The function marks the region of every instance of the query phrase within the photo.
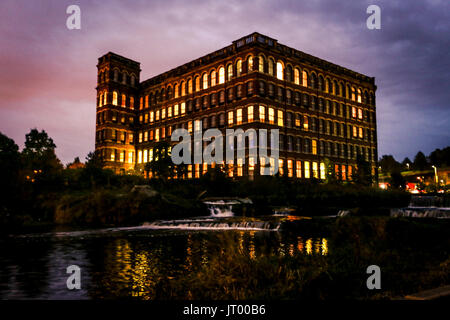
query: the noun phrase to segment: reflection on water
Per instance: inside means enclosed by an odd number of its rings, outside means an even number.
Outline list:
[[[1,241],[0,264],[0,299],[90,299],[101,298],[134,297],[141,299],[150,299],[157,298],[155,288],[170,279],[181,279],[188,274],[198,271],[201,267],[210,263],[212,257],[227,255],[241,255],[254,259],[264,256],[276,255],[280,256],[309,255],[324,256],[328,254],[328,241],[324,238],[304,238],[297,236],[291,236],[278,232],[250,231],[224,231],[204,232],[200,231],[148,230],[129,228],[125,230],[110,230],[110,232],[86,232],[72,233],[67,237],[58,233],[12,238]],[[67,290],[66,285],[66,267],[73,264],[78,265],[81,269],[81,290]]]

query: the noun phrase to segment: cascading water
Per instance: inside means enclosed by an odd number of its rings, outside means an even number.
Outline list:
[[[236,201],[216,200],[218,201],[205,201],[204,203],[207,207],[210,213],[211,218],[212,217],[230,217],[234,216],[234,214],[232,210],[232,206],[238,204],[240,204],[240,202]]]
[[[438,197],[432,196],[413,196],[410,203],[408,207],[405,208],[391,209],[391,216],[396,217],[403,216],[403,217],[426,218],[450,218],[450,208],[446,207],[442,207],[442,199]]]

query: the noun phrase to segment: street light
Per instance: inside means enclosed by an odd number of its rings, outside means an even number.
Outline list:
[[[438,185],[438,181],[437,170],[436,166],[432,165],[433,170],[434,168],[435,177],[435,181],[436,185]]]

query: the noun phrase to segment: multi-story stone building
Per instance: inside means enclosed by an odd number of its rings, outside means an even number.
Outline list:
[[[98,68],[96,140],[95,148],[104,159],[106,167],[122,173],[133,170],[152,176],[144,170],[146,163],[153,160],[154,147],[161,140],[170,141],[171,133],[177,128],[184,128],[192,132],[201,124],[202,129],[249,128],[280,129],[279,152],[280,173],[291,177],[324,179],[327,171],[331,168],[339,179],[349,180],[354,172],[358,153],[369,162],[374,176],[377,171],[377,141],[375,97],[376,86],[374,79],[281,44],[276,40],[258,33],[254,33],[235,41],[231,45],[144,81],[140,81],[140,63],[110,52],[98,59]],[[259,160],[247,158],[245,162],[224,166],[230,177],[253,176],[260,173]],[[194,164],[187,167],[186,178],[196,178],[205,173],[210,165]]]

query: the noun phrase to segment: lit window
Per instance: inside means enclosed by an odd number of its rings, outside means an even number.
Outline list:
[[[238,124],[242,124],[242,109],[237,109],[236,114],[236,123]]]
[[[164,107],[161,111],[161,119],[165,119],[166,115],[166,110]]]
[[[147,163],[148,157],[148,150],[143,150],[143,163]]]
[[[273,59],[270,58],[268,61],[268,72],[272,77],[274,74],[274,63]]]
[[[300,84],[300,72],[298,68],[295,68],[294,71],[294,83],[298,85]]]
[[[356,96],[356,91],[354,87],[352,87],[351,90],[351,100],[355,101],[356,99],[355,94]]]
[[[293,162],[292,160],[288,160],[287,163],[288,177],[293,177]]]
[[[113,94],[113,99],[112,104],[117,106],[117,103],[118,95],[116,91],[114,91]]]
[[[147,94],[145,97],[145,108],[148,108],[149,104],[149,97]]]
[[[363,110],[362,109],[358,109],[358,117],[359,119],[363,119]]]
[[[357,117],[357,111],[356,107],[352,107],[352,117],[355,118]]]
[[[203,82],[202,80],[203,84],[203,89],[207,89],[208,87],[208,76],[205,72],[205,74],[203,74]]]
[[[312,140],[312,154],[316,155],[317,153],[317,140]]]
[[[274,124],[274,109],[269,107],[268,112],[268,119],[270,124]]]
[[[325,165],[324,163],[320,163],[320,179],[325,180]]]
[[[248,60],[248,72],[253,71],[253,57],[251,56],[249,56],[247,62]]]
[[[284,168],[283,159],[280,159],[278,160],[279,164],[279,173],[280,175],[284,175]],[[272,158],[271,159],[272,161]]]
[[[259,106],[259,118],[260,122],[265,122],[265,107],[263,106]]]
[[[249,157],[249,166],[248,168],[250,177],[251,175],[252,177],[254,173],[255,163],[255,158],[253,157]]]
[[[353,137],[357,137],[357,127],[353,126]]]
[[[296,176],[297,178],[301,178],[302,174],[301,173],[301,161],[297,160],[299,161],[296,161]]]
[[[318,163],[316,162],[312,162],[312,169],[313,177],[317,179],[319,178],[318,165]]]
[[[346,172],[346,167],[347,166],[343,165],[341,167],[342,180],[346,180],[347,179]]]
[[[158,127],[155,131],[155,141],[159,141],[159,136],[160,138],[159,133],[160,132],[159,129]]]
[[[215,86],[216,84],[216,71],[213,70],[211,73],[211,86]]]
[[[228,70],[227,69],[227,74],[228,80],[232,80],[231,79],[233,76],[233,68],[232,64],[229,64],[227,68]]]
[[[138,153],[138,162],[139,164],[142,163],[142,150],[139,150]]]
[[[248,114],[247,116],[248,122],[253,122],[254,117],[253,110],[253,106],[249,106],[247,110],[248,110]]]
[[[238,160],[237,158],[237,175],[239,176],[243,176],[243,160],[239,158]]]
[[[177,98],[178,98],[179,92],[179,85],[177,84],[175,84],[174,89],[174,97]]]
[[[236,68],[237,76],[240,76],[242,72],[242,60],[239,59],[236,64]]]
[[[167,114],[168,112],[168,116],[169,118],[172,117],[172,106],[169,106],[168,109]]]
[[[310,177],[310,163],[309,161],[305,161],[304,164],[305,174],[305,178],[309,179]]]
[[[196,76],[195,79],[195,91],[199,91],[200,89],[200,80],[199,76]]]
[[[177,104],[175,104],[174,109],[174,116],[178,116],[179,110],[179,105]]]
[[[277,62],[277,77],[279,80],[283,80],[283,64],[281,62]]]
[[[152,141],[153,141],[154,137],[154,131],[152,130],[150,130],[149,136],[149,140]]]
[[[181,108],[180,112],[181,114],[185,114],[186,110],[185,106],[185,102],[182,102],[181,105],[180,110]]]
[[[193,90],[192,85],[192,79],[189,79],[187,83],[188,85],[188,94],[191,94],[192,92],[192,88]]]
[[[348,166],[348,179],[351,180],[352,180],[352,166]]]
[[[128,162],[129,164],[133,163],[133,153],[131,150],[128,154]]]
[[[307,87],[308,81],[308,75],[306,71],[302,71],[302,85],[306,87]]]
[[[193,130],[192,125],[193,127],[192,121],[189,121],[188,124],[188,132],[191,133],[192,133],[192,128]]]
[[[282,126],[281,127],[284,125],[283,112],[282,110],[278,110],[278,126]]]
[[[185,96],[186,92],[186,90],[184,81],[182,81],[180,85],[181,85],[181,96]]]
[[[200,131],[201,127],[201,120],[195,120],[194,123],[195,132],[196,130],[197,132]]]
[[[153,161],[153,149],[149,149],[149,162]]]
[[[134,97],[130,97],[130,109],[134,109]]]
[[[144,102],[143,97],[140,97],[140,104],[139,109],[142,110],[143,108],[143,100]]]
[[[143,135],[141,131],[139,134],[139,143],[142,143],[142,139]]]
[[[103,101],[103,105],[106,105],[107,103],[107,93],[108,95],[107,91],[104,92]]]
[[[144,134],[144,142],[147,142],[148,140],[148,131],[145,131]]]
[[[150,123],[154,122],[154,111],[151,111],[150,114]],[[147,114],[146,115],[147,117]]]
[[[357,100],[358,103],[361,103],[362,101],[361,89],[358,89]]]
[[[159,121],[160,117],[160,110],[157,110],[155,113],[155,121]]]
[[[363,128],[359,128],[359,138],[363,138]]]
[[[126,106],[126,96],[127,95],[123,94],[121,96],[121,106],[124,107]]]
[[[308,131],[309,127],[308,118],[305,114],[304,119],[303,126],[305,131]]]
[[[220,67],[219,70],[219,84],[223,84],[225,81],[225,71],[224,67]]]
[[[229,111],[228,114],[228,125],[232,125],[233,123],[233,111]]]

